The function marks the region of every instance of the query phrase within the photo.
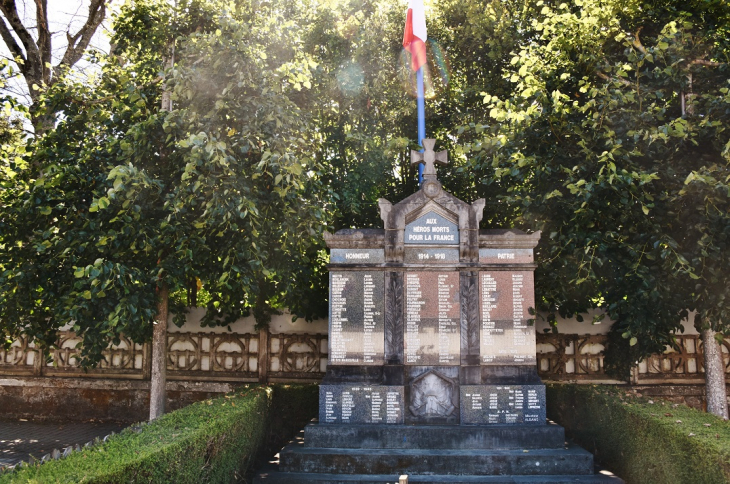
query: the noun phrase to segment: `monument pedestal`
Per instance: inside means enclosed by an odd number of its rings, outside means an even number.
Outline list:
[[[443,190],[435,175],[434,160],[446,160],[445,153],[433,154],[433,142],[426,139],[424,182],[418,192],[394,205],[382,198],[379,202],[384,229],[348,229],[324,236],[330,251],[330,298],[329,365],[320,389],[319,423],[307,426],[303,439],[281,451],[280,473],[261,475],[258,482],[275,479],[284,482],[395,482],[400,474],[409,474],[409,482],[609,482],[593,475],[593,456],[582,449],[564,446],[563,428],[546,422],[544,386],[537,375],[535,330],[530,314],[534,314],[534,249],[541,235],[514,230],[479,230],[485,200],[466,203]],[[538,480],[520,481],[518,476],[543,476]],[[377,474],[373,481],[365,474]]]
[[[253,482],[260,483],[312,483],[329,484],[352,483],[397,483],[400,475],[408,475],[408,483],[468,483],[623,484],[619,478],[594,473],[593,455],[578,447],[565,445],[563,428],[551,423],[540,425],[430,425],[324,424],[314,423],[307,426],[299,437],[279,453],[279,464],[263,470]]]

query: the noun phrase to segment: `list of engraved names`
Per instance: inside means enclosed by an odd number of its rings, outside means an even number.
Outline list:
[[[489,273],[481,273],[481,299],[482,325],[481,346],[493,348],[495,344],[494,334],[503,334],[504,328],[496,328],[496,324],[492,317],[492,311],[497,308],[496,301],[497,282]],[[482,352],[482,361],[486,363],[494,361],[494,350],[489,353]]]
[[[444,364],[452,363],[455,358],[451,346],[453,338],[453,334],[457,333],[459,321],[451,317],[453,308],[452,299],[452,292],[453,286],[450,282],[450,274],[438,274],[438,309],[439,359],[439,363]]]
[[[357,362],[357,358],[347,358],[347,341],[344,336],[343,325],[348,321],[347,316],[347,299],[345,296],[345,288],[353,276],[336,273],[332,273],[330,284],[331,293],[330,302],[330,356],[330,361],[337,363]]]
[[[459,329],[460,322],[459,287],[459,272],[421,272],[405,274],[406,315],[405,336],[405,354],[406,364],[443,364],[450,365],[459,363],[460,348]]]
[[[526,364],[534,362],[535,346],[534,328],[528,325],[528,307],[532,304],[530,288],[532,282],[531,273],[512,271],[492,271],[479,273],[480,333],[481,360],[483,364]]]
[[[340,391],[325,391],[325,423],[381,423],[394,424],[402,422],[402,395],[397,391],[390,391],[386,386],[355,386]]]
[[[372,365],[381,363],[384,356],[383,315],[383,293],[384,277],[382,272],[332,272],[330,286],[331,290],[330,313],[330,362],[336,364],[363,364]]]
[[[527,336],[534,333],[534,329],[528,327],[525,312],[524,303],[525,299],[523,294],[524,286],[524,274],[514,273],[511,275],[512,281],[513,326],[513,346],[515,350],[513,358],[513,362],[523,362],[531,360],[535,357],[528,357],[529,349],[533,339]]]
[[[406,275],[406,332],[405,336],[406,358],[406,363],[418,363],[421,357],[418,353],[421,346],[421,342],[419,336],[419,328],[421,320],[421,309],[425,302],[422,297],[420,278],[417,273],[410,273]]]
[[[374,333],[376,326],[375,316],[380,314],[376,309],[374,298],[374,290],[375,286],[372,274],[365,274],[363,277],[363,294],[364,298],[363,303],[363,362],[368,363],[372,363],[377,353],[375,348]]]
[[[528,329],[524,315],[524,310],[523,306],[524,298],[522,294],[524,277],[522,274],[511,274],[512,280],[513,324],[513,342],[514,346],[523,346],[527,344],[526,332]]]

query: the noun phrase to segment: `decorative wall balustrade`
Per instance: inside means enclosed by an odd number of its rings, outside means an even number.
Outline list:
[[[324,375],[327,362],[327,334],[276,334],[263,330],[258,333],[210,333],[198,332],[168,333],[168,376],[169,380],[247,382],[262,381],[319,381]],[[118,345],[110,346],[104,353],[104,358],[97,368],[85,370],[78,365],[76,345],[82,341],[72,332],[61,332],[48,361],[38,356],[38,350],[24,338],[17,339],[7,351],[0,348],[0,376],[66,376],[108,378],[150,379],[150,344],[137,344],[123,337]],[[589,382],[612,381],[604,372],[605,335],[537,334],[537,365],[540,376],[546,381],[566,381]],[[633,383],[698,383],[704,380],[704,358],[700,338],[696,335],[681,335],[676,337],[677,346],[643,361],[634,370],[632,378]],[[727,371],[730,376],[730,339],[726,339],[722,347]]]
[[[671,380],[694,379],[704,380],[704,358],[703,345],[699,335],[685,335],[677,337],[677,347],[668,349],[662,355],[654,355],[640,363],[637,370],[642,381],[650,379],[655,380]],[[722,343],[721,348],[725,364],[726,379],[730,371],[730,338],[725,338]]]
[[[168,333],[167,350],[167,376],[170,380],[251,382],[260,381],[318,381],[323,377],[327,362],[327,336],[322,334],[272,334],[265,330],[258,333],[237,334],[231,333],[206,333],[200,332]],[[150,379],[151,344],[137,344],[126,338],[122,338],[119,345],[112,345],[103,352],[104,358],[96,368],[84,369],[79,366],[76,347],[82,340],[72,332],[60,332],[56,345],[51,351],[48,360],[39,356],[39,350],[24,338],[16,340],[7,351],[0,348],[0,375],[35,376],[66,376],[141,379]]]
[[[550,334],[537,334],[537,359],[538,373],[543,379],[552,380],[570,380],[579,381],[586,380],[590,381],[607,378],[604,372],[604,353],[606,339],[605,335]]]
[[[604,352],[607,339],[605,335],[548,334],[537,334],[537,359],[538,371],[543,380],[556,381],[596,382],[612,380],[604,373]],[[699,335],[677,335],[676,340],[676,347],[667,347],[664,353],[654,355],[640,362],[632,374],[632,383],[659,383],[663,382],[682,383],[696,383],[704,381],[704,356]],[[726,375],[730,375],[730,339],[725,339],[722,346]]]

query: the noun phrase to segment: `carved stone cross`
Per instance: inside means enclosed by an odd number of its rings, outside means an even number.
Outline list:
[[[424,163],[423,177],[426,178],[426,177],[436,179],[436,172],[435,163],[444,165],[448,164],[447,153],[446,149],[437,153],[433,150],[435,143],[435,139],[423,139],[422,143],[425,149],[423,153],[413,150],[411,152],[411,164],[415,164]]]

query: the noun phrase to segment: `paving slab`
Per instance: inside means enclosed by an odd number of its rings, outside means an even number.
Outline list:
[[[35,422],[22,419],[20,420],[0,420],[0,467],[14,465],[22,461],[28,461],[31,456],[38,459],[58,448],[61,452],[65,447],[78,445],[82,446],[97,437],[101,438],[113,432],[118,433],[127,425],[116,423],[82,422]]]

